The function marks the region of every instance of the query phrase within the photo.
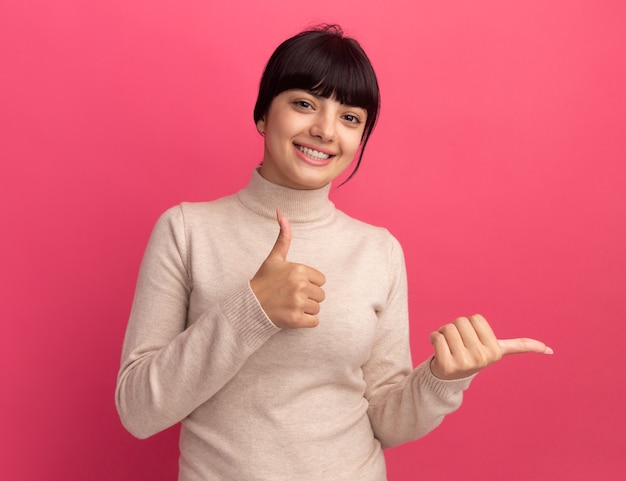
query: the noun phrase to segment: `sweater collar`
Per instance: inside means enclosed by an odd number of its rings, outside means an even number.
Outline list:
[[[311,190],[301,190],[288,188],[271,182],[262,177],[256,168],[252,174],[249,184],[237,193],[237,197],[243,205],[255,213],[264,217],[276,219],[276,208],[293,223],[318,221],[328,217],[335,211],[334,204],[328,199],[331,183],[319,189]]]

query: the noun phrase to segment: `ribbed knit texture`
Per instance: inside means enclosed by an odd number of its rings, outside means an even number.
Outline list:
[[[147,437],[182,421],[179,481],[321,481],[385,481],[383,448],[421,437],[439,424],[445,415],[457,409],[471,380],[440,381],[431,374],[427,361],[413,371],[409,348],[406,277],[401,245],[385,229],[369,226],[339,212],[328,198],[329,187],[312,191],[292,190],[268,182],[255,170],[248,186],[237,194],[207,203],[185,203],[166,211],[156,224],[143,258],[124,344],[116,396],[119,413],[126,428],[138,437]],[[248,283],[270,251],[278,234],[276,207],[292,222],[292,241],[287,260],[306,264],[324,273],[326,298],[321,305],[320,325],[312,329],[282,330],[273,325],[264,313]]]

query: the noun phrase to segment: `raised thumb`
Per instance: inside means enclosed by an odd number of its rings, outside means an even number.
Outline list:
[[[277,258],[286,261],[291,239],[291,229],[289,221],[286,217],[282,215],[277,208],[277,219],[280,229],[277,239],[268,257],[269,258]]]

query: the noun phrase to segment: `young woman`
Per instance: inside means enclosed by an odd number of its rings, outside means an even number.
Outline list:
[[[271,57],[263,75],[254,114],[257,129],[265,137],[262,166],[254,170],[247,186],[232,196],[205,203],[184,203],[167,211],[156,224],[143,259],[124,345],[115,401],[123,423],[129,431],[141,439],[182,421],[179,480],[381,481],[386,479],[382,449],[419,438],[437,426],[445,415],[457,409],[474,373],[510,352],[552,352],[542,342],[526,339],[498,341],[482,316],[461,317],[431,335],[435,355],[414,369],[410,359],[405,268],[401,247],[387,230],[362,223],[337,210],[328,197],[330,184],[355,161],[357,169],[378,114],[379,94],[375,73],[357,41],[345,37],[337,26],[303,32],[281,44]]]

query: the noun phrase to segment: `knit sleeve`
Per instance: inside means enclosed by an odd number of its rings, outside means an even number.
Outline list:
[[[438,426],[446,415],[456,410],[461,404],[463,391],[468,388],[472,378],[450,381],[440,380],[430,372],[430,358],[413,370],[409,344],[409,333],[406,272],[402,250],[398,242],[394,238],[390,252],[390,290],[387,304],[379,314],[379,321],[375,343],[369,360],[363,368],[364,375],[367,387],[365,395],[369,402],[368,415],[375,435],[385,449],[422,437]]]
[[[134,435],[141,438],[148,437],[181,421],[199,406],[208,400],[236,374],[248,357],[278,331],[264,313],[248,284],[242,285],[218,304],[210,307],[194,323],[187,327],[187,312],[191,290],[184,220],[180,207],[175,207],[163,214],[156,224],[148,243],[140,269],[133,303],[125,337],[116,391],[116,405],[123,424]]]

